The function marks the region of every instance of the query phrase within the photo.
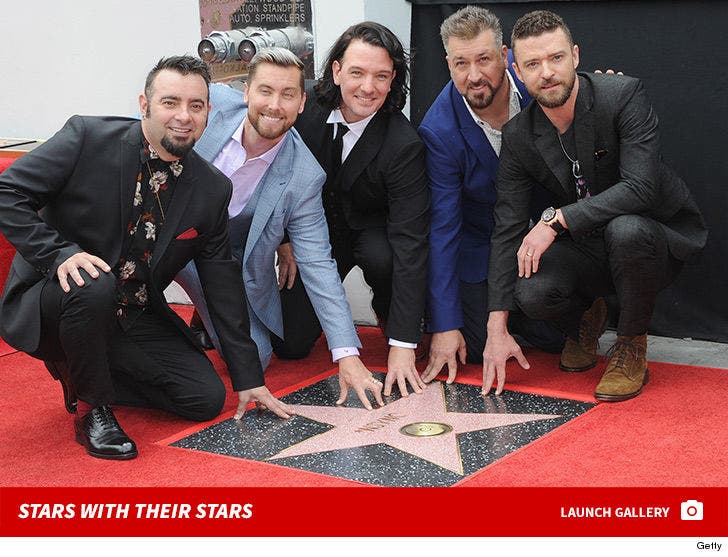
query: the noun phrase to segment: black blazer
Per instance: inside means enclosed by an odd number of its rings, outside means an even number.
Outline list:
[[[417,343],[422,339],[421,325],[425,307],[427,270],[429,222],[429,194],[424,155],[424,145],[413,126],[400,111],[388,112],[380,110],[370,122],[342,166],[337,177],[344,216],[349,227],[354,230],[385,226],[393,254],[392,298],[386,329],[387,336],[402,341]],[[296,128],[331,180],[329,154],[332,140],[331,128],[325,123],[330,113],[317,104],[314,90],[308,90],[305,110],[297,119]]]
[[[57,281],[55,274],[58,266],[73,254],[84,251],[102,258],[113,268],[120,258],[125,229],[130,219],[142,144],[141,121],[126,118],[74,116],[49,140],[17,161],[0,176],[0,230],[18,251],[13,261],[0,304],[0,335],[11,345],[24,352],[35,352],[40,340],[40,297],[43,286],[49,281]],[[152,259],[149,299],[154,312],[169,318],[194,343],[188,327],[167,304],[162,292],[190,260],[195,260],[221,343],[234,388],[241,390],[263,385],[263,377],[255,346],[249,337],[249,324],[239,266],[232,258],[227,231],[227,205],[232,192],[229,179],[191,151],[183,161],[184,169],[177,182]]]
[[[707,241],[707,230],[701,215],[685,183],[661,161],[657,118],[639,80],[631,77],[580,73],[573,125],[581,170],[590,189],[591,197],[577,202],[574,181],[557,138],[556,131],[539,105],[534,102],[504,127],[497,186],[498,197],[495,209],[496,228],[492,237],[489,282],[489,310],[513,310],[513,290],[517,275],[516,252],[529,227],[529,204],[534,193],[540,190],[550,196],[554,207],[561,208],[571,236],[577,241],[621,214],[640,214],[656,220],[665,232],[671,254],[680,261],[687,261],[697,257]]]

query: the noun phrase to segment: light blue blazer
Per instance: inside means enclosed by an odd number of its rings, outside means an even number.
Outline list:
[[[293,127],[288,133],[280,150],[258,185],[258,198],[243,256],[242,269],[251,324],[251,336],[257,345],[264,370],[268,366],[272,353],[269,331],[283,338],[282,313],[275,269],[275,253],[287,229],[302,280],[326,336],[329,348],[361,346],[353,321],[348,301],[331,252],[327,224],[322,203],[322,189],[326,175]],[[209,162],[214,160],[247,114],[242,92],[224,84],[212,84],[210,88],[211,111],[205,132],[195,146],[195,150]],[[207,327],[209,322],[204,314],[204,297],[195,301],[194,285],[189,286],[189,265],[178,281],[191,297]],[[248,204],[243,211],[254,211]]]

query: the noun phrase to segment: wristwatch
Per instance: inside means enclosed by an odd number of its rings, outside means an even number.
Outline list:
[[[566,232],[566,228],[560,223],[557,217],[557,213],[555,207],[549,207],[544,210],[542,214],[541,219],[544,223],[552,228],[557,234],[557,236],[564,234]]]

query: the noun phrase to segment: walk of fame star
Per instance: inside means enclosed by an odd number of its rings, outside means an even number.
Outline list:
[[[463,468],[457,438],[458,434],[532,421],[558,418],[558,415],[538,414],[459,413],[447,411],[442,383],[438,381],[428,386],[421,395],[412,395],[404,397],[373,411],[357,408],[292,405],[294,413],[335,427],[288,448],[273,456],[270,460],[300,455],[379,444],[384,444],[428,461],[463,476]],[[431,422],[442,423],[452,426],[452,430],[441,435],[420,437],[408,436],[399,430],[414,422]]]
[[[504,391],[501,396],[482,396],[480,386],[455,383],[448,385],[437,381],[430,384],[423,394],[404,397],[394,394],[383,408],[367,411],[354,396],[350,396],[344,407],[335,406],[338,395],[338,375],[332,376],[287,394],[282,400],[295,407],[297,415],[289,420],[281,420],[269,412],[247,412],[241,421],[230,419],[208,426],[173,443],[174,446],[285,466],[382,486],[450,486],[573,419],[594,406],[588,403],[520,392]],[[410,432],[441,429],[442,434],[430,436],[412,436],[402,432],[408,425]]]

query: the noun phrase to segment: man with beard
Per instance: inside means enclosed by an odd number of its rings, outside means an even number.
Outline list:
[[[500,22],[494,14],[480,6],[466,6],[446,19],[440,29],[451,79],[430,107],[418,130],[426,146],[426,158],[431,194],[431,221],[428,287],[428,328],[432,335],[428,365],[423,374],[424,381],[431,381],[447,364],[450,383],[456,376],[458,355],[461,362],[481,363],[486,338],[488,265],[496,192],[495,187],[502,126],[530,103],[532,98],[508,68],[513,56],[503,44]],[[515,313],[510,316],[510,328],[528,343],[550,352],[560,352],[564,343],[563,334],[548,323],[529,319]]]
[[[514,356],[524,369],[530,366],[506,326],[509,312],[518,308],[531,318],[555,320],[577,346],[581,316],[597,297],[615,293],[620,306],[616,340],[608,365],[594,393],[598,401],[617,402],[636,397],[648,381],[646,335],[657,293],[674,279],[685,262],[697,256],[708,238],[703,220],[684,182],[661,161],[657,118],[638,79],[627,77],[576,73],[580,54],[563,19],[550,11],[535,11],[521,17],[514,26],[511,42],[515,58],[514,69],[535,101],[504,127],[490,262],[488,335],[484,356],[484,394],[496,383],[496,395],[504,389],[506,360]],[[538,222],[529,230],[530,206],[540,194],[550,199]]]
[[[365,392],[370,389],[380,407],[382,385],[363,364],[358,355],[359,341],[344,290],[331,251],[321,195],[325,174],[293,126],[305,103],[303,64],[294,54],[284,48],[270,48],[259,51],[250,62],[244,93],[223,84],[212,84],[210,123],[194,149],[232,180],[233,193],[228,210],[233,255],[242,267],[253,339],[257,345],[263,368],[267,368],[273,351],[281,358],[296,359],[306,357],[317,337],[310,337],[310,329],[321,323],[334,361],[338,362],[341,393],[338,403],[345,401],[351,386],[367,409],[373,408]],[[192,262],[175,279],[189,294],[214,345],[220,347],[210,310]],[[279,288],[275,273],[275,254],[285,235],[295,251],[299,272],[291,288]],[[308,312],[284,311],[286,298],[299,295],[309,303]]]
[[[209,73],[203,61],[186,55],[162,59],[149,74],[138,103],[143,119],[73,116],[54,137],[15,163],[0,176],[0,230],[17,249],[0,305],[0,333],[9,344],[43,361],[53,377],[62,383],[66,409],[75,415],[75,438],[92,457],[121,460],[135,458],[138,448],[119,426],[110,404],[158,408],[192,420],[210,420],[220,414],[227,392],[212,364],[195,343],[187,326],[166,303],[163,291],[190,260],[195,261],[210,304],[234,389],[239,393],[239,414],[254,400],[286,418],[291,412],[266,390],[257,351],[249,335],[248,317],[244,305],[228,303],[244,296],[243,283],[229,246],[226,210],[231,190],[230,181],[191,150],[205,128],[209,108],[208,95]]]

